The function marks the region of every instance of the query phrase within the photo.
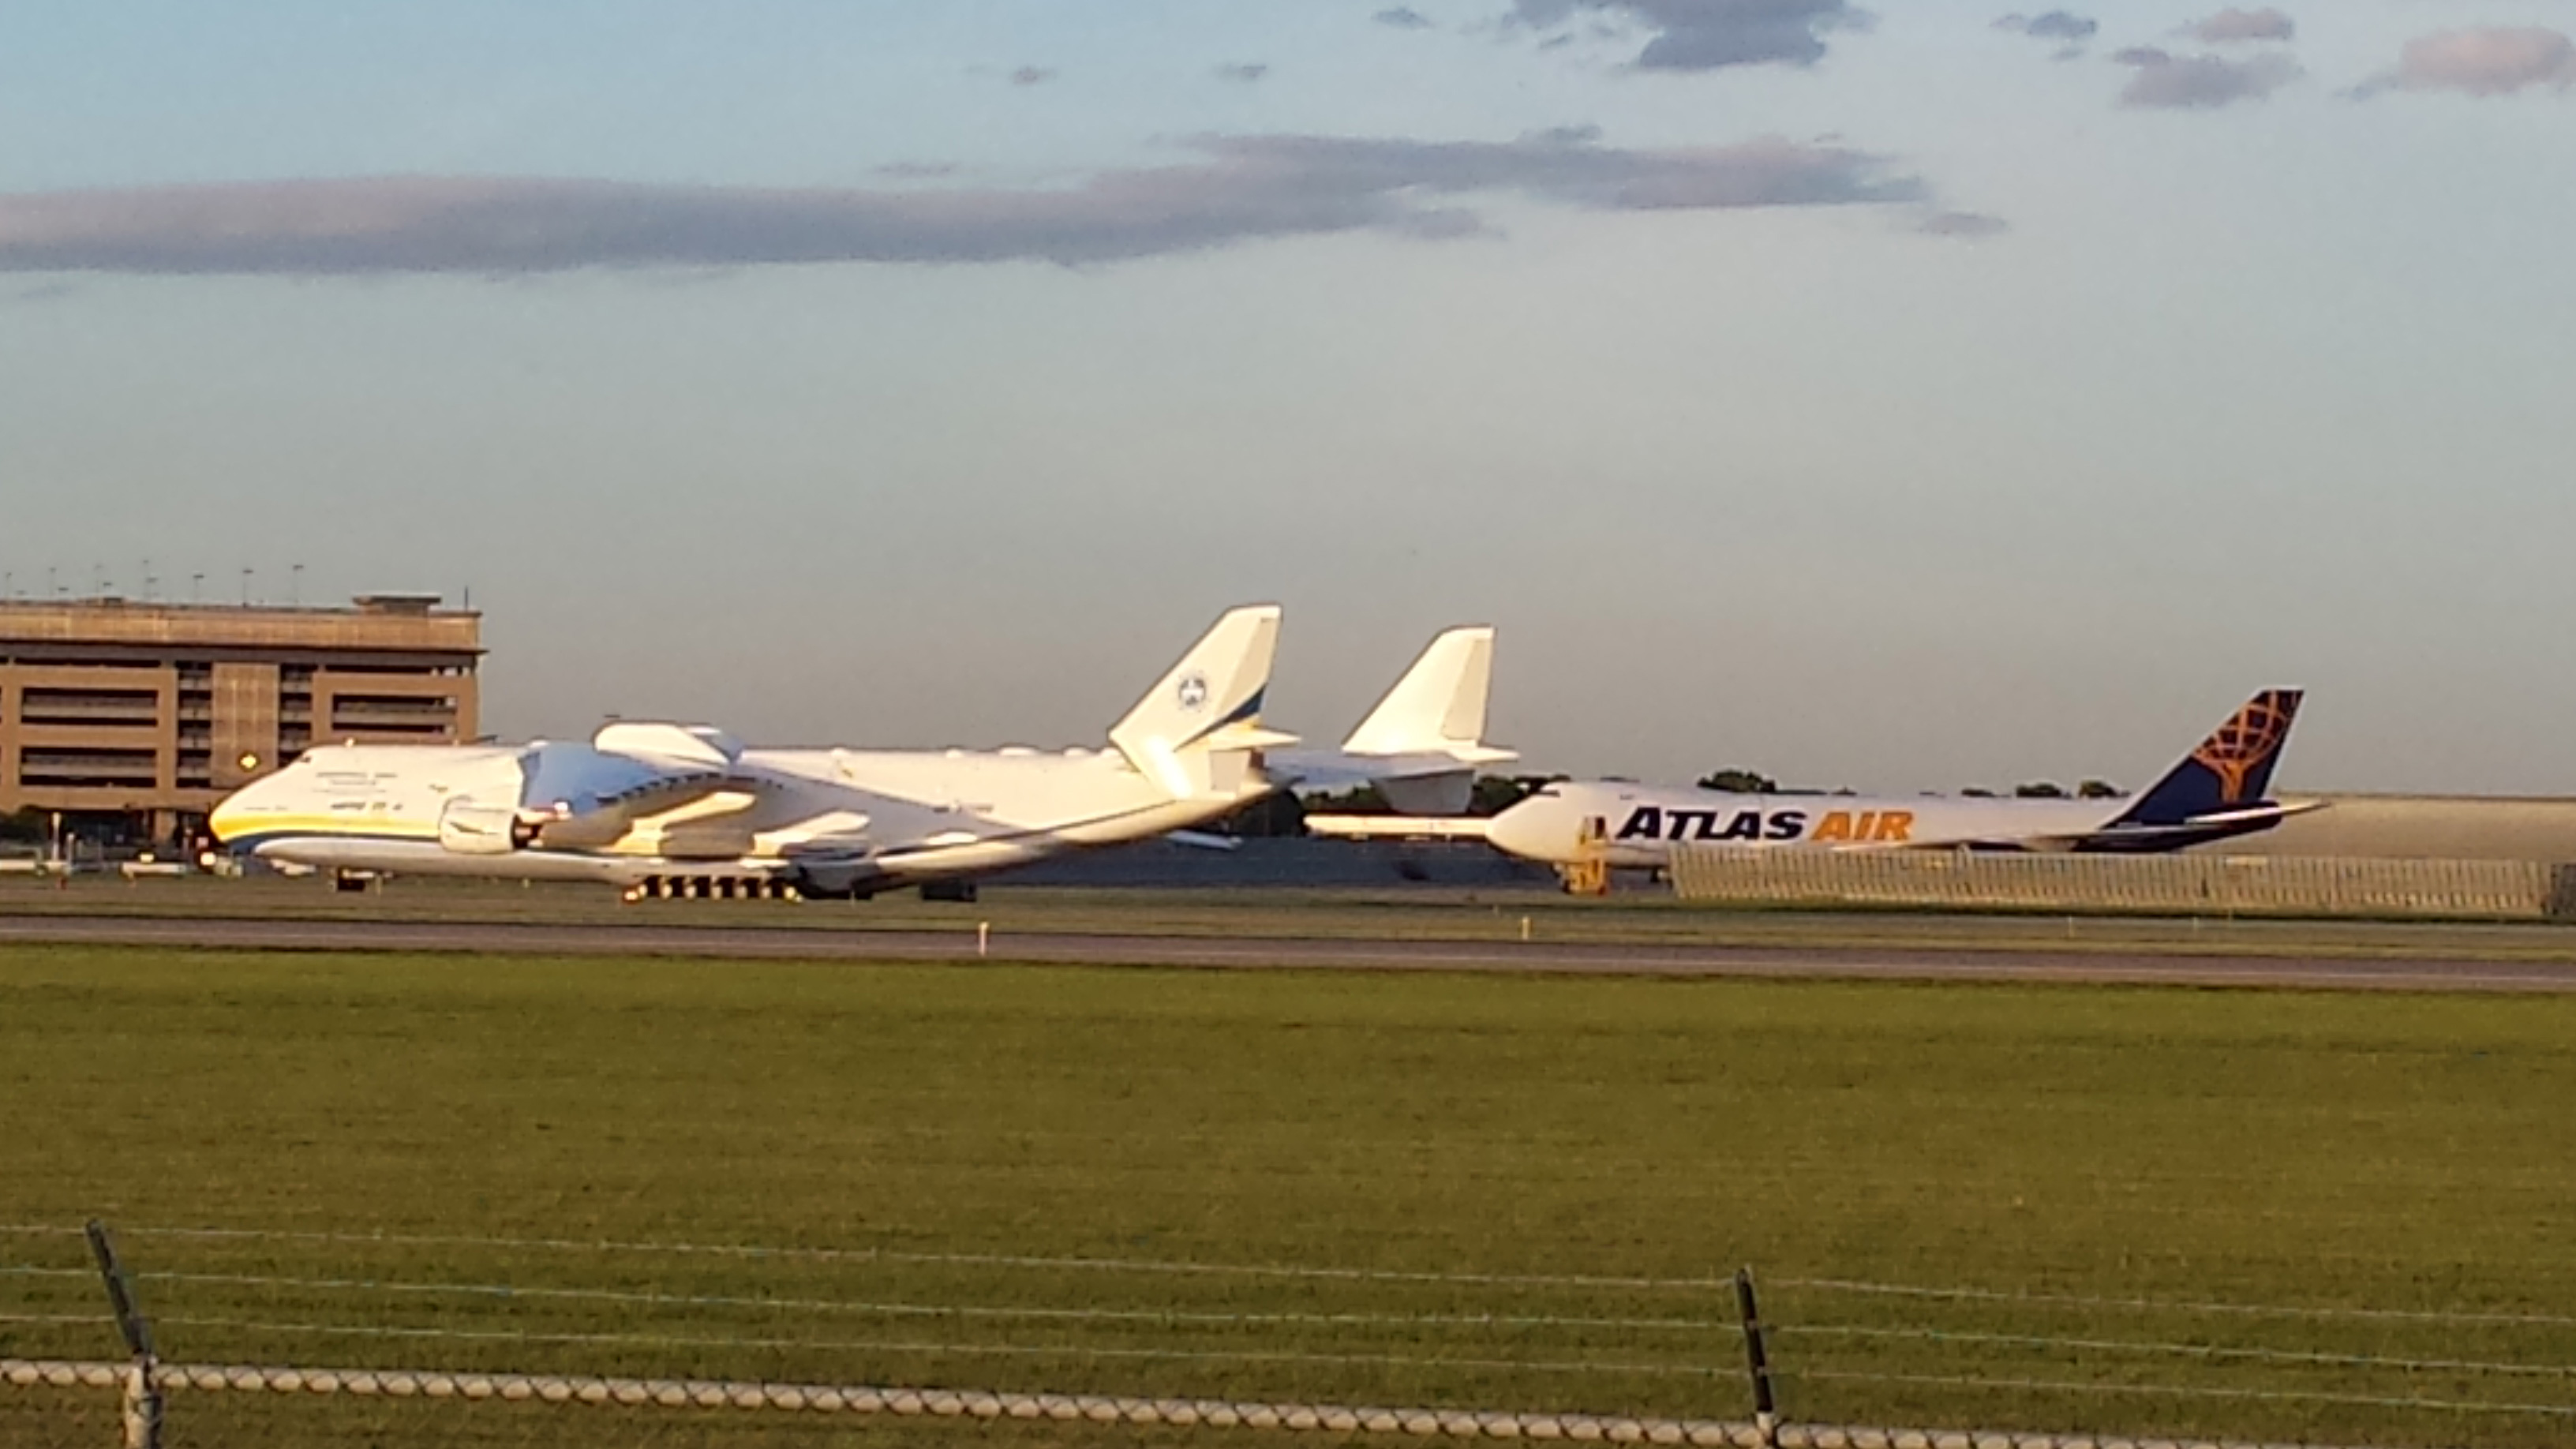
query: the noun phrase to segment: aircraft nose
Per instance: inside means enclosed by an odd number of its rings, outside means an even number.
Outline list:
[[[244,786],[226,797],[216,805],[208,817],[208,828],[218,842],[230,846],[251,832],[259,796],[267,782],[261,781]]]

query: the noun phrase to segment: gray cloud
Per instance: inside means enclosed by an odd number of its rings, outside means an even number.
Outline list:
[[[2576,85],[2576,43],[2563,33],[2540,27],[2458,28],[2421,36],[2406,43],[2396,69],[2364,83],[2355,94],[2365,96],[2392,89],[2419,91],[2449,90],[2483,98],[2504,95],[2539,85],[2564,91]]]
[[[2098,33],[2099,25],[2095,19],[2063,10],[2051,10],[2037,15],[2009,14],[1995,21],[1993,28],[2058,42],[2052,58],[2062,61],[2072,60],[2082,56],[2088,43]]]
[[[2051,10],[2037,15],[2009,14],[1994,22],[1994,28],[2039,38],[2077,44],[2089,41],[2099,32],[2099,21],[2064,10]]]
[[[1813,65],[1826,54],[1825,34],[1838,29],[1866,29],[1872,16],[1843,0],[1515,0],[1509,23],[1550,31],[1581,15],[1592,15],[1644,29],[1652,34],[1633,63],[1640,69],[1692,72],[1755,64]]]
[[[593,267],[692,267],[841,262],[968,263],[1032,260],[1078,265],[1188,252],[1269,239],[1363,231],[1440,239],[1489,230],[1465,198],[1504,195],[1594,211],[1658,211],[1921,202],[1924,183],[1863,151],[1769,139],[1722,147],[1651,150],[1608,148],[1570,131],[1498,144],[1283,135],[1197,138],[1193,163],[1100,172],[1078,186],[1037,189],[766,189],[538,179],[405,177],[289,181],[0,195],[0,272],[325,275],[396,273],[532,274]]]
[[[2120,94],[2119,104],[2133,108],[2206,109],[2265,97],[2300,74],[2297,66],[2281,56],[2261,55],[2240,62],[2215,55],[2176,56],[2156,47],[2136,47],[2117,52],[2111,59],[2135,72]]]
[[[1218,79],[1239,84],[1251,84],[1259,82],[1269,73],[1271,67],[1265,63],[1233,63],[1216,66],[1214,73]]]
[[[2185,33],[2202,43],[2215,44],[2267,41],[2289,41],[2295,37],[2295,21],[2279,9],[2269,8],[2253,10],[2230,8],[2218,12],[2194,24]]]
[[[1408,6],[1396,6],[1378,11],[1373,18],[1379,24],[1402,29],[1430,29],[1434,23],[1428,16]]]
[[[1059,73],[1056,69],[1025,64],[1009,73],[1008,80],[1014,86],[1026,87],[1044,84],[1056,78]]]

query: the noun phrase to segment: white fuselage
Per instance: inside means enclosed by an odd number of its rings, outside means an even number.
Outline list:
[[[2051,849],[2102,830],[2127,809],[2127,798],[2089,800],[1748,794],[1606,782],[1548,784],[1494,817],[1485,838],[1509,854],[1558,866],[1597,860],[1614,868],[1659,869],[1669,865],[1675,845],[1856,849],[1920,847]]]
[[[225,801],[212,822],[225,843],[275,862],[330,870],[632,883],[655,877],[698,874],[773,878],[828,890],[883,888],[1004,869],[1070,848],[1143,838],[1205,822],[1270,789],[1252,755],[1237,755],[1206,791],[1178,800],[1115,752],[744,750],[718,768],[670,783],[637,768],[638,787],[511,841],[506,812],[527,805],[527,783],[548,771],[547,750],[597,756],[584,744],[511,747],[325,746]],[[478,836],[459,827],[478,813],[499,813],[496,829]]]

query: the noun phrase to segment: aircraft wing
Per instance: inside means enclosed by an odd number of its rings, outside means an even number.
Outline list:
[[[588,743],[538,743],[523,756],[525,778],[515,817],[534,844],[560,849],[598,849],[620,838],[636,820],[697,804],[723,792],[745,788],[736,765],[742,748],[718,731],[680,726],[619,723],[606,726]]]

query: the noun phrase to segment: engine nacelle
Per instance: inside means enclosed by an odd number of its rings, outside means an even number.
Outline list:
[[[452,853],[468,855],[501,855],[513,852],[525,844],[516,808],[508,805],[487,805],[464,799],[452,800],[441,813],[437,837],[442,848]]]

